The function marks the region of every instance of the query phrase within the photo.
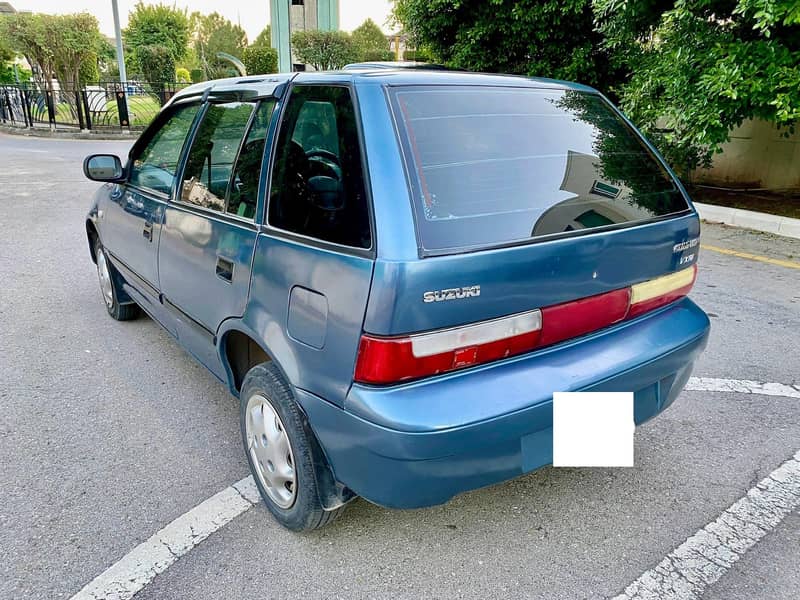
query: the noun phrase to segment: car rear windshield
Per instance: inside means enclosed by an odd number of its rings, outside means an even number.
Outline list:
[[[433,87],[410,86],[392,88],[391,97],[410,171],[420,240],[425,251],[437,252],[500,245],[644,222],[688,210],[687,202],[673,180],[643,142],[598,93],[530,88],[445,86]]]

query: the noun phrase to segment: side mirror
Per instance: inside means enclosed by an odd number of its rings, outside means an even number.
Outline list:
[[[122,180],[124,171],[121,161],[116,155],[104,154],[97,154],[86,157],[83,163],[83,170],[86,177],[91,180],[102,182],[117,182]]]
[[[311,198],[311,202],[315,207],[326,211],[333,212],[341,210],[344,206],[344,197],[341,182],[335,178],[327,176],[314,176],[308,179],[307,187],[310,193]]]

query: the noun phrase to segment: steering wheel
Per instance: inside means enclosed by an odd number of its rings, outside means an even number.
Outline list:
[[[339,157],[334,153],[324,149],[318,148],[313,148],[305,153],[307,159],[311,165],[315,164],[324,166],[339,182],[342,179],[341,164]]]

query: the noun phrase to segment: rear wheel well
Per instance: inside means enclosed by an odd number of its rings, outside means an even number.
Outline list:
[[[96,241],[99,237],[97,230],[94,224],[90,220],[86,220],[86,230],[88,239],[90,254],[93,262],[97,263],[95,248]]]
[[[237,391],[241,390],[242,383],[247,373],[252,367],[265,362],[271,361],[271,359],[259,344],[247,335],[238,331],[232,331],[224,337],[224,354],[228,363],[233,379],[233,386]]]

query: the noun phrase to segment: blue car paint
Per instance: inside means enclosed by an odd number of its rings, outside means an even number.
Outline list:
[[[551,349],[464,371],[385,389],[353,385],[343,412],[313,394],[300,391],[296,394],[332,464],[335,477],[364,498],[390,508],[414,508],[443,503],[457,493],[513,478],[552,462],[552,391],[634,391],[635,423],[640,424],[670,406],[690,375],[692,365],[707,343],[709,323],[707,316],[687,298],[646,317]]]
[[[699,237],[699,222],[695,214],[617,231],[600,232],[583,237],[579,246],[570,238],[539,242],[527,245],[404,262],[377,260],[375,280],[384,282],[372,291],[364,329],[372,333],[386,335],[451,326],[474,322],[475,313],[489,319],[626,287],[632,283],[644,281],[676,270],[683,253],[673,253],[672,248],[678,242]],[[462,302],[441,302],[424,304],[419,301],[424,291],[481,284],[481,296]]]
[[[161,228],[161,223],[166,205],[165,200],[151,195],[145,194],[132,187],[114,186],[108,195],[108,200],[99,208],[104,212],[103,216],[108,242],[108,250],[118,257],[126,257],[126,264],[137,273],[148,284],[157,286],[159,281],[157,262],[158,244]],[[144,237],[145,227],[149,225],[151,229],[149,237]]]
[[[273,78],[282,83],[336,83],[355,89],[373,212],[373,250],[356,252],[277,231],[265,224],[252,226],[122,186],[103,186],[89,215],[124,280],[124,290],[237,396],[238,392],[224,349],[228,334],[236,331],[256,340],[293,388],[338,481],[374,503],[403,508],[438,504],[463,491],[508,479],[551,462],[552,391],[635,391],[635,421],[642,423],[672,403],[688,377],[694,361],[706,344],[710,322],[689,299],[599,332],[518,357],[420,381],[384,388],[353,384],[354,365],[361,333],[397,334],[468,323],[615,289],[676,270],[683,254],[671,252],[672,245],[700,235],[697,213],[623,229],[500,249],[421,259],[405,166],[386,94],[386,86],[424,82],[472,84],[476,75],[463,73],[402,72],[300,74]],[[422,291],[479,283],[484,291],[476,302],[421,304]],[[267,138],[255,223],[264,223],[270,161],[283,103],[279,97]],[[591,90],[574,84],[518,78],[480,76],[483,84]],[[229,284],[216,278],[215,267],[220,256],[234,264],[234,278]],[[153,240],[145,240],[141,234],[145,222],[152,223]],[[215,84],[199,84],[200,92]]]

